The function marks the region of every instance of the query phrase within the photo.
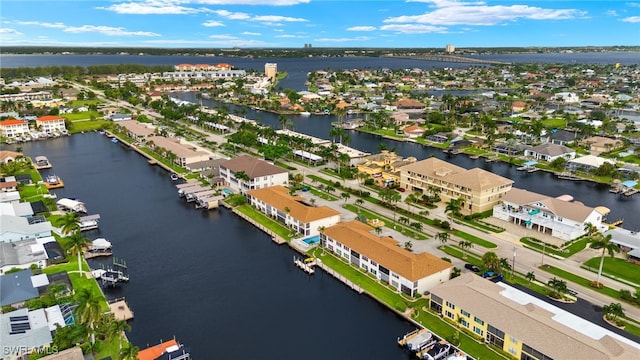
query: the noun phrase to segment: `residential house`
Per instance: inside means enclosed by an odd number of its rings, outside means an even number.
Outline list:
[[[248,155],[242,155],[232,159],[220,163],[220,175],[231,188],[245,194],[248,190],[259,189],[272,186],[281,185],[286,186],[288,183],[288,171],[265,161]],[[249,179],[239,178],[236,175],[241,172]]]
[[[17,191],[17,187],[18,183],[15,179],[15,177],[8,177],[6,178],[0,178],[0,192],[12,192]]]
[[[124,120],[117,123],[122,127],[127,136],[131,138],[138,143],[142,143],[146,142],[146,139],[155,134],[156,128],[152,125],[140,122],[136,120]]]
[[[288,189],[280,185],[247,191],[247,194],[250,204],[270,217],[293,229],[298,233],[304,236],[315,236],[319,234],[319,229],[323,227],[326,228],[334,225],[340,221],[340,212],[326,206],[315,206],[305,203],[303,197],[290,195]]]
[[[0,242],[13,242],[26,239],[34,239],[51,236],[52,226],[50,222],[48,221],[30,224],[27,218],[18,216],[4,215],[0,215]]]
[[[430,141],[438,143],[444,143],[448,141],[449,139],[447,135],[448,134],[440,133],[436,133],[438,134],[434,134],[426,136],[425,138]]]
[[[467,273],[430,289],[430,308],[465,329],[475,334],[485,342],[498,348],[518,359],[532,360],[537,359],[636,359],[640,350],[640,345],[635,342],[561,309],[553,305],[503,283],[495,283],[471,273]]]
[[[36,119],[36,126],[39,130],[48,134],[52,134],[56,133],[61,134],[66,133],[67,131],[64,118],[57,116],[42,116]]]
[[[461,207],[462,213],[473,213],[486,211],[494,207],[512,187],[513,181],[479,168],[468,170],[433,157],[399,168],[401,171],[400,186],[411,192],[418,191],[424,193],[430,193],[435,188],[444,202],[454,199],[462,199]]]
[[[562,129],[554,131],[552,130],[549,135],[548,140],[550,142],[559,145],[567,145],[575,141],[576,137],[576,132]]]
[[[628,230],[618,227],[614,227],[610,229],[607,227],[603,234],[606,236],[611,235],[611,243],[618,245],[622,252],[627,254],[627,261],[640,265],[640,232]]]
[[[115,113],[105,117],[114,122],[118,122],[132,120],[132,116],[131,114]]]
[[[171,152],[175,157],[172,162],[180,166],[186,166],[192,163],[207,160],[212,156],[212,153],[195,148],[187,144],[183,144],[177,139],[172,139],[160,136],[152,136],[147,138],[147,145],[157,151],[163,151],[167,153]]]
[[[555,100],[564,103],[579,103],[580,101],[579,97],[576,93],[570,92],[560,92],[555,94],[554,99]]]
[[[342,222],[328,228],[320,235],[322,246],[333,253],[374,276],[378,280],[410,296],[423,294],[435,286],[449,280],[453,268],[452,264],[428,253],[413,253],[399,246],[397,241],[389,237],[379,237],[371,233],[374,229],[370,226],[359,221],[355,220],[348,222]]]
[[[14,161],[19,157],[23,157],[24,155],[23,153],[6,150],[0,150],[0,164],[2,164]]]
[[[594,155],[586,155],[581,157],[573,159],[567,162],[565,166],[568,170],[573,171],[588,171],[599,168],[601,166],[605,163],[616,165],[614,160],[602,158]]]
[[[6,120],[0,121],[0,137],[4,137],[10,139],[24,136],[29,135],[29,129],[28,122],[23,120],[13,119],[8,119]]]
[[[415,125],[410,125],[412,126],[408,126],[403,129],[404,134],[410,138],[417,138],[421,137],[424,133],[425,129],[419,126]]]
[[[394,101],[392,104],[393,106],[397,107],[398,110],[404,110],[423,111],[425,108],[425,104],[422,103],[416,100],[405,98]]]
[[[364,173],[370,176],[378,186],[387,186],[400,183],[400,172],[399,168],[405,165],[411,164],[417,161],[415,157],[409,157],[405,159],[393,152],[389,152],[388,150],[384,150],[380,153],[367,156],[364,162],[357,165],[358,169],[358,172]]]
[[[59,327],[66,327],[65,318],[59,305],[55,305],[50,307],[34,310],[24,309],[20,309],[0,315],[0,347],[4,349],[2,360],[16,360],[29,358],[32,352],[48,354],[58,354],[58,349],[54,347],[50,348],[53,338],[52,333]]]
[[[615,139],[599,136],[593,136],[583,140],[582,143],[585,144],[592,155],[598,155],[605,152],[609,152],[615,150],[624,146],[624,142],[620,139]]]
[[[501,202],[493,207],[493,217],[513,223],[555,237],[564,241],[568,241],[578,238],[586,233],[585,224],[600,226],[605,214],[601,213],[599,209],[587,206],[564,196],[556,198],[517,188],[513,188],[502,197]],[[535,233],[530,236],[535,237]]]
[[[32,272],[29,268],[8,274],[0,275],[0,306],[11,306],[15,308],[22,307],[25,301],[39,297],[39,292],[32,282]]]
[[[11,191],[9,192],[0,192],[0,203],[10,203],[19,202],[20,198],[21,198],[20,195],[19,191]]]
[[[37,266],[39,268],[43,268],[47,266],[48,256],[43,244],[38,243],[37,239],[29,239],[10,242],[0,242],[0,275],[13,268],[28,269],[33,265]]]
[[[14,203],[0,203],[0,215],[18,216],[28,218],[34,216],[34,212],[30,202],[16,202]]]
[[[576,151],[563,145],[559,145],[551,143],[545,143],[538,145],[524,151],[524,155],[527,157],[533,158],[537,160],[541,160],[551,162],[558,158],[562,158],[568,160],[574,159],[576,155]]]

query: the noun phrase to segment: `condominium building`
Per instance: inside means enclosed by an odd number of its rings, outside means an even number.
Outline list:
[[[23,120],[13,119],[9,119],[0,121],[0,137],[13,138],[24,136],[29,134],[29,129],[28,122]]]
[[[265,161],[248,155],[242,155],[233,159],[220,163],[220,175],[231,188],[240,192],[244,193],[250,190],[279,185],[287,185],[288,181],[288,171]],[[246,176],[238,176],[242,172]]]
[[[472,332],[479,338],[517,359],[526,360],[572,359],[637,359],[640,352],[640,344],[632,341],[537,298],[503,283],[495,283],[471,273],[467,273],[430,289],[430,308],[467,331]]]
[[[415,157],[409,157],[405,159],[393,152],[384,150],[380,153],[367,156],[364,158],[364,162],[357,165],[358,172],[369,175],[375,182],[379,186],[387,186],[400,183],[400,172],[399,168],[406,165],[417,162]]]
[[[271,80],[274,81],[277,75],[277,63],[265,63],[265,76]]]
[[[468,170],[436,158],[432,157],[400,168],[400,186],[410,192],[432,193],[437,192],[442,200],[446,202],[452,199],[462,199],[461,208],[462,213],[471,213],[482,212],[492,209],[511,188],[514,181],[478,168]]]
[[[177,139],[173,139],[160,136],[147,137],[147,146],[156,150],[156,152],[160,152],[172,156],[172,161],[179,166],[185,166],[192,163],[208,160],[213,154],[207,151],[199,150],[191,145],[182,143]]]
[[[411,296],[424,293],[435,286],[449,280],[453,268],[452,264],[428,253],[414,253],[398,246],[397,241],[389,237],[379,237],[371,233],[375,229],[359,221],[354,220],[349,222],[342,222],[327,228],[320,235],[322,246],[332,252],[372,275],[380,281],[391,286],[395,289]]]
[[[42,116],[36,119],[36,126],[39,130],[44,132],[48,134],[59,133],[66,133],[67,131],[64,118],[57,116]]]

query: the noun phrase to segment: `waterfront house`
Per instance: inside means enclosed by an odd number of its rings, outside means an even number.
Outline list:
[[[511,189],[513,181],[479,168],[468,170],[436,158],[432,157],[400,168],[400,187],[412,192],[417,191],[426,194],[432,191],[431,189],[437,189],[442,200],[446,202],[452,199],[462,199],[461,207],[462,213],[473,213],[486,211],[492,208]]]
[[[565,166],[568,170],[573,171],[578,171],[576,170],[584,171],[588,171],[599,168],[601,166],[605,163],[615,165],[615,160],[607,159],[603,158],[593,155],[586,155],[581,157],[573,159],[567,162]]]
[[[34,212],[30,202],[14,202],[12,203],[0,203],[0,215],[19,216],[28,218],[34,216]]]
[[[417,111],[422,112],[425,108],[425,104],[422,103],[416,100],[405,98],[394,101],[392,104],[394,106],[399,110],[406,110]]]
[[[391,184],[400,184],[400,173],[399,168],[405,165],[411,164],[417,161],[415,157],[409,157],[405,159],[393,152],[389,152],[388,150],[384,150],[380,153],[366,156],[364,162],[357,165],[358,172],[366,174],[379,186],[387,186]]]
[[[556,101],[561,102],[566,104],[573,103],[579,103],[580,101],[579,97],[576,93],[570,92],[559,92],[554,95],[553,99]]]
[[[553,236],[564,241],[569,241],[577,238],[585,234],[585,224],[600,226],[604,215],[596,208],[590,207],[576,201],[572,201],[572,197],[563,196],[555,198],[518,188],[513,188],[502,197],[501,202],[493,207],[493,217],[520,225],[532,230]],[[535,231],[530,235],[535,237]]]
[[[0,276],[0,306],[11,306],[15,308],[22,307],[25,301],[36,298],[40,295],[37,289],[33,284],[31,279],[33,275],[31,269],[25,269]]]
[[[411,125],[404,128],[403,131],[406,136],[410,138],[417,138],[421,137],[424,133],[425,129],[419,126],[415,125]]]
[[[555,144],[560,145],[567,145],[574,142],[576,138],[577,134],[575,131],[571,131],[560,129],[561,130],[551,131],[548,137],[548,141]]]
[[[36,119],[36,126],[38,130],[43,132],[47,134],[56,134],[54,133],[62,134],[67,132],[64,118],[57,116],[41,116]]]
[[[220,176],[225,180],[226,184],[234,190],[245,193],[249,190],[258,189],[272,186],[281,185],[286,186],[288,183],[288,171],[265,161],[248,155],[242,155],[232,159],[220,163]],[[248,178],[243,177],[239,178],[235,175],[241,172]]]
[[[20,195],[19,191],[11,191],[9,192],[0,192],[0,203],[10,203],[19,202],[20,198],[21,198]]]
[[[150,124],[142,123],[136,120],[124,120],[117,123],[122,127],[127,136],[134,140],[137,143],[142,143],[146,142],[146,139],[155,134],[156,128]]]
[[[23,120],[13,119],[9,119],[0,121],[0,137],[3,137],[11,139],[29,135],[29,129],[28,122]]]
[[[2,164],[14,161],[18,158],[24,156],[23,153],[6,150],[0,150],[0,164]]]
[[[0,192],[12,192],[17,191],[17,187],[18,183],[15,179],[15,177],[8,177],[6,178],[0,178]]]
[[[108,119],[114,122],[118,122],[132,120],[132,115],[130,114],[119,113],[115,113],[105,117]]]
[[[627,261],[640,265],[640,232],[628,230],[618,227],[614,227],[607,230],[603,233],[606,236],[611,235],[611,239],[610,242],[619,246],[620,250],[628,256]]]
[[[430,141],[438,143],[444,143],[448,141],[449,139],[447,135],[448,134],[442,133],[436,133],[438,134],[434,134],[426,136],[425,138]]]
[[[637,359],[640,348],[639,344],[537,298],[501,282],[495,283],[471,273],[466,273],[430,290],[430,307],[446,319],[475,334],[485,342],[492,345],[516,358],[529,360],[538,359]]]
[[[321,234],[321,243],[324,248],[352,264],[374,276],[378,280],[389,285],[393,288],[410,296],[422,294],[439,284],[448,281],[454,265],[428,253],[413,253],[399,246],[396,240],[389,237],[379,237],[371,233],[375,229],[359,221],[355,220],[349,222],[342,222],[327,228]]]
[[[24,359],[28,358],[32,351],[37,351],[44,353],[58,354],[58,348],[47,349],[51,344],[53,337],[52,333],[57,329],[57,326],[66,327],[65,318],[59,305],[55,305],[47,308],[33,310],[25,309],[20,309],[0,315],[0,347],[5,350],[2,355],[4,360]]]
[[[4,215],[0,215],[0,242],[12,242],[27,239],[34,239],[51,236],[52,230],[52,226],[50,222],[46,221],[38,223],[30,224],[27,218],[18,216]]]
[[[33,265],[42,268],[46,267],[47,265],[48,256],[43,244],[41,244],[35,239],[29,239],[10,242],[0,242],[0,275],[13,268],[28,269]]]
[[[624,142],[619,139],[615,139],[599,136],[595,136],[584,139],[581,143],[585,145],[592,155],[598,155],[605,152],[609,152],[615,150],[624,146]]]
[[[208,160],[212,155],[212,153],[203,150],[199,150],[190,145],[181,143],[180,139],[175,139],[158,136],[152,136],[147,138],[147,146],[158,151],[167,153],[171,152],[175,156],[173,162],[178,165],[183,167],[195,162]]]
[[[174,339],[152,346],[139,350],[137,357],[138,360],[169,360],[173,359],[178,360],[188,360],[191,358],[187,348],[182,344],[179,343]]]
[[[576,155],[575,150],[562,145],[558,145],[553,143],[544,143],[525,150],[524,153],[525,157],[529,157],[537,160],[541,160],[551,162],[558,158],[563,158],[567,160],[574,159]]]
[[[247,195],[250,204],[265,214],[274,219],[295,230],[296,232],[306,236],[314,236],[319,234],[318,229],[322,227],[326,228],[334,225],[340,221],[340,212],[326,206],[314,206],[305,202],[303,197],[290,195],[288,189],[280,185],[247,191]]]

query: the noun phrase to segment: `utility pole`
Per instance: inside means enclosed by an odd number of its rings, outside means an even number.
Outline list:
[[[514,245],[513,252],[512,269],[512,275],[511,277],[513,281],[515,271],[515,267],[516,251],[517,249]]]

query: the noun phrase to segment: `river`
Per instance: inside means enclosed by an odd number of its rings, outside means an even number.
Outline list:
[[[278,246],[266,235],[226,209],[204,212],[193,209],[179,198],[167,172],[156,166],[150,166],[141,155],[92,131],[63,138],[21,144],[26,156],[46,155],[54,167],[42,173],[54,173],[63,179],[66,187],[52,191],[60,197],[76,197],[86,203],[89,214],[101,214],[100,231],[86,234],[91,238],[104,237],[113,243],[115,256],[126,260],[131,282],[106,293],[109,298],[124,296],[135,314],[129,339],[141,348],[175,337],[188,346],[195,359],[299,359],[407,359],[408,353],[396,345],[396,338],[414,328],[412,324],[367,296],[358,294],[323,272],[308,276],[293,265],[294,252],[286,246]],[[92,267],[99,267],[98,262],[90,260]]]
[[[389,149],[395,149],[398,154],[404,157],[412,156],[420,160],[433,156],[455,164],[468,169],[479,167],[515,181],[514,186],[554,197],[567,194],[573,196],[575,200],[579,201],[590,207],[604,206],[612,210],[608,217],[609,222],[624,218],[623,228],[636,231],[640,230],[640,216],[632,216],[640,210],[640,196],[636,195],[630,198],[620,197],[609,192],[610,186],[587,181],[579,181],[559,180],[553,174],[541,171],[531,173],[516,170],[516,166],[500,162],[494,162],[488,163],[481,159],[474,160],[465,155],[449,156],[437,148],[427,147],[416,143],[396,141],[371,134],[354,131],[348,131],[351,139],[349,146],[370,153],[379,153],[381,143]],[[321,138],[329,139],[328,135],[332,122],[337,120],[333,115],[315,115],[307,116],[292,115],[288,116],[293,122],[295,131]],[[262,124],[277,128],[281,127],[276,114],[231,104],[224,104],[229,107],[231,113],[242,108],[246,112],[244,116],[250,119],[255,119]],[[214,108],[220,104],[213,100],[197,98],[195,93],[183,93],[173,94],[175,97]]]

